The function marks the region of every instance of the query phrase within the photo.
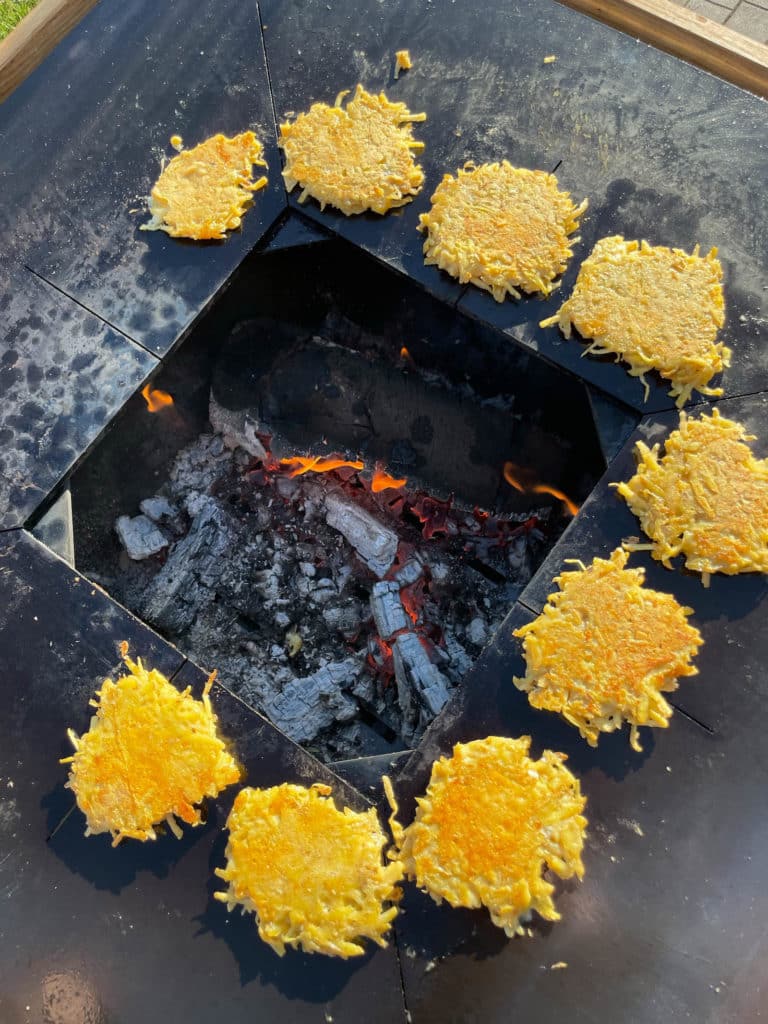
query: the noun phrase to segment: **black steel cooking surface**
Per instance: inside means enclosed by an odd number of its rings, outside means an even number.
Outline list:
[[[362,0],[354,9],[314,2],[127,4],[103,0],[0,110],[3,340],[0,357],[0,975],[1,1024],[242,1020],[467,1022],[511,1019],[732,1024],[760,1019],[768,969],[765,818],[766,582],[761,576],[713,577],[710,589],[637,553],[651,584],[691,606],[704,639],[697,677],[682,682],[669,730],[647,730],[640,756],[616,733],[591,750],[558,717],[534,711],[510,682],[522,665],[512,630],[538,613],[565,558],[604,556],[638,525],[608,485],[631,472],[634,439],[661,441],[678,421],[664,387],[653,380],[649,402],[623,368],[537,326],[571,290],[579,263],[597,238],[614,232],[681,247],[718,245],[725,272],[726,341],[735,351],[720,408],[768,443],[768,361],[764,355],[766,123],[764,102],[551,2],[493,0],[488,4]],[[322,669],[312,656],[373,661],[355,699],[364,742],[351,750],[307,741],[326,766],[236,696],[236,673],[225,665],[212,699],[253,785],[327,780],[352,807],[380,801],[380,774],[391,772],[407,821],[434,758],[461,741],[492,734],[533,736],[533,747],[564,750],[589,799],[585,881],[559,892],[562,921],[510,942],[482,912],[450,910],[408,886],[391,947],[346,963],[289,952],[282,960],[258,940],[250,918],[229,915],[211,896],[231,796],[209,804],[205,826],[146,846],[83,838],[83,822],[65,787],[66,729],[86,727],[89,697],[104,677],[118,671],[121,639],[179,683],[199,687],[210,664],[143,606],[127,610],[130,587],[159,577],[207,509],[195,501],[155,524],[168,543],[136,571],[113,533],[118,516],[135,518],[185,458],[208,473],[201,451],[226,468],[213,495],[237,533],[271,501],[281,514],[267,528],[302,556],[303,615],[280,619],[279,663],[300,680]],[[577,199],[590,198],[575,258],[552,299],[499,303],[423,264],[416,225],[440,176],[463,162],[500,159],[552,170]],[[387,217],[344,217],[283,193],[275,120],[359,82],[427,112],[424,189],[414,202]],[[247,126],[257,129],[269,162],[269,186],[225,245],[199,246],[137,232],[137,209],[173,130],[189,141]],[[447,688],[448,701],[422,736],[398,734],[371,696],[390,668],[380,645],[388,614],[439,663],[448,641],[425,611],[432,600],[471,661]],[[327,517],[329,500],[341,518],[364,511],[394,531],[399,552],[380,580]],[[369,603],[415,555],[423,570],[408,612]],[[332,478],[291,477],[279,458],[333,454],[365,465]],[[454,559],[479,582],[444,611],[436,565]],[[517,492],[503,481],[508,461],[582,507],[573,521],[559,498]],[[239,608],[227,635],[260,648],[263,601]],[[309,629],[291,663],[287,635],[314,602],[336,625]],[[320,543],[337,546],[326,564],[297,526],[318,493]],[[35,538],[32,529],[65,553],[69,497],[74,504],[74,569]],[[380,496],[369,487],[376,464],[408,485]],[[415,68],[394,82],[391,56],[407,45]],[[147,384],[175,400],[151,414],[139,390]],[[222,431],[250,441],[247,458],[223,447]],[[361,637],[344,637],[342,618],[360,608]],[[337,583],[350,570],[354,594]]]

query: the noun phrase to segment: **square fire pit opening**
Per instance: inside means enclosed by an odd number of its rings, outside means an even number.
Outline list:
[[[250,256],[141,395],[136,394],[71,478],[76,567],[206,669],[217,668],[225,685],[326,762],[411,748],[443,707],[605,467],[586,387],[497,332],[469,319],[340,240]]]

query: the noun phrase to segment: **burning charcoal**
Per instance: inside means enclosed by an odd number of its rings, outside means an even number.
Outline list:
[[[216,439],[213,434],[203,434],[193,443],[184,448],[178,455],[171,470],[169,481],[172,496],[180,500],[192,492],[196,492],[207,495],[211,487],[221,476],[232,463],[232,455],[224,450],[220,438]]]
[[[357,632],[361,625],[361,608],[357,602],[352,602],[340,607],[335,605],[323,609],[322,615],[327,627],[331,630],[335,630],[346,635],[351,635]]]
[[[162,523],[166,521],[172,520],[178,516],[178,511],[165,497],[158,496],[142,500],[140,506],[141,511],[144,515],[155,523]]]
[[[369,704],[373,702],[376,694],[376,684],[373,676],[367,672],[363,672],[351,688],[351,692],[362,701]]]
[[[273,568],[259,571],[254,574],[254,586],[262,595],[266,603],[278,604],[280,591],[280,584],[278,576]]]
[[[394,575],[394,579],[398,582],[401,587],[410,585],[416,582],[423,574],[424,568],[418,559],[414,558],[404,564]]]
[[[528,539],[524,534],[513,541],[510,545],[507,552],[508,564],[517,583],[524,585],[532,577],[531,556]]]
[[[378,521],[360,506],[350,504],[340,493],[332,492],[325,497],[326,523],[340,532],[355,549],[366,564],[379,578],[383,577],[391,566],[397,552],[398,538],[396,534]]]
[[[472,643],[478,646],[482,646],[487,641],[487,627],[485,621],[481,616],[476,616],[469,624],[467,628],[467,639]]]
[[[408,628],[411,624],[400,599],[400,587],[393,581],[381,581],[373,585],[370,600],[370,605],[377,630],[382,639],[387,640],[399,631]]]
[[[285,476],[278,476],[275,481],[275,486],[278,494],[285,500],[289,500],[295,496],[300,487],[300,482],[296,479]]]
[[[453,682],[460,682],[472,666],[473,660],[469,655],[453,633],[449,631],[445,635],[445,651],[449,659],[449,665],[447,669],[448,674]]]
[[[142,613],[149,622],[170,633],[180,633],[191,625],[201,608],[213,600],[213,590],[223,570],[226,555],[233,546],[235,531],[231,521],[214,499],[204,497],[193,505],[198,509],[187,536],[174,545],[164,566],[155,577],[147,594]]]
[[[261,428],[258,422],[245,410],[229,410],[220,405],[211,392],[209,407],[209,418],[214,430],[221,435],[224,443],[230,449],[241,448],[256,458],[262,459],[266,458],[267,453],[258,435]]]
[[[322,731],[338,721],[348,721],[357,714],[358,705],[344,690],[353,685],[359,673],[359,663],[352,658],[326,665],[309,676],[294,679],[288,682],[281,693],[267,697],[264,701],[264,710],[274,724],[298,744],[311,741]]]
[[[405,721],[414,734],[423,730],[447,702],[449,695],[448,683],[445,677],[430,660],[417,634],[410,632],[399,635],[393,644],[393,657],[399,704]]]
[[[208,505],[210,499],[207,495],[197,490],[193,490],[186,495],[184,502],[185,509],[190,516],[195,517]]]
[[[152,521],[145,514],[134,517],[122,516],[117,519],[115,529],[126,552],[131,559],[136,561],[145,559],[160,552],[168,546],[169,542]]]
[[[430,568],[432,578],[435,582],[440,583],[445,582],[448,578],[450,574],[450,566],[444,562],[436,561],[431,563]]]
[[[323,605],[332,600],[337,594],[336,588],[332,580],[325,579],[321,579],[309,595],[311,601],[316,604]]]

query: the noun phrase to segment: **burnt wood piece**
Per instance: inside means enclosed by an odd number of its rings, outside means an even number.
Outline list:
[[[642,411],[672,407],[665,385],[653,381],[650,402],[644,406],[642,385],[620,365],[582,356],[578,340],[564,341],[556,328],[537,327],[570,293],[578,266],[600,236],[617,233],[683,248],[718,246],[725,270],[727,323],[721,337],[734,349],[733,365],[723,376],[727,395],[753,393],[768,386],[768,357],[760,336],[767,313],[763,278],[768,256],[761,186],[768,175],[768,141],[764,101],[560,5],[539,0],[490,0],[479,17],[471,4],[362,0],[351,10],[342,5],[264,0],[261,9],[268,63],[281,72],[272,76],[276,114],[305,110],[314,101],[332,102],[337,92],[361,81],[371,92],[381,90],[429,117],[415,132],[427,145],[421,158],[427,177],[422,193],[398,214],[348,218],[309,199],[299,207],[295,190],[290,204],[440,294],[453,280],[423,263],[417,223],[442,175],[470,160],[482,162],[507,158],[516,165],[557,172],[562,187],[591,202],[563,286],[546,302],[536,298],[500,303],[474,286],[466,288],[459,307],[508,333],[511,337]],[[394,51],[408,46],[415,66],[393,82]],[[556,55],[555,63],[543,64],[546,55]]]
[[[3,681],[3,713],[0,725],[0,877],[4,906],[0,932],[0,1017],[5,1024],[17,1024],[30,1019],[52,1019],[50,1008],[90,1020],[211,1020],[222,1011],[230,1021],[253,1021],[254,1005],[266,1019],[314,1022],[325,1013],[336,1021],[358,1022],[362,1017],[386,1024],[403,1018],[403,1006],[397,959],[393,946],[347,962],[289,952],[282,960],[258,938],[252,916],[229,915],[211,894],[222,885],[212,872],[224,862],[226,836],[222,829],[238,786],[208,805],[207,822],[178,841],[167,834],[146,845],[127,841],[113,851],[107,836],[84,838],[84,820],[65,785],[67,770],[57,759],[70,753],[65,729],[85,730],[92,712],[87,701],[105,677],[120,674],[119,641],[128,639],[133,653],[199,693],[207,676],[89,583],[22,531],[0,537],[0,677]],[[232,740],[249,785],[328,781],[340,800],[360,810],[367,806],[362,797],[217,684],[211,695],[224,734]]]
[[[601,737],[595,751],[558,715],[532,709],[511,678],[525,673],[520,645],[511,632],[532,618],[532,611],[517,605],[396,780],[404,823],[412,819],[414,798],[424,792],[434,758],[450,752],[454,744],[489,735],[533,736],[532,757],[546,747],[566,753],[587,797],[588,836],[584,854],[586,875],[582,884],[557,883],[556,903],[563,920],[548,926],[536,918],[532,936],[507,940],[486,912],[437,907],[429,897],[408,885],[398,928],[407,1001],[414,1020],[509,1021],[510,1013],[537,1020],[630,1021],[634,1024],[708,1019],[719,1024],[758,1019],[767,950],[764,925],[768,901],[763,882],[768,866],[768,825],[762,812],[767,756],[763,716],[768,690],[764,667],[768,654],[763,585],[720,607],[718,614],[693,617],[704,633],[700,676],[682,682],[683,691],[708,693],[716,731],[712,734],[676,710],[668,729],[641,729],[642,755],[631,751],[627,730]]]
[[[154,357],[23,268],[5,271],[0,265],[0,318],[3,324],[0,357],[0,530],[21,525],[89,446],[129,396],[156,365]]]
[[[17,257],[109,323],[157,354],[167,352],[287,206],[275,143],[274,117],[256,6],[227,0],[212,8],[188,2],[160,7],[146,0],[128,4],[106,0],[91,11],[35,73],[1,106],[0,131],[6,156],[0,182],[3,199],[0,224]],[[138,229],[148,218],[144,201],[160,171],[162,158],[174,155],[168,136],[178,132],[189,147],[220,131],[229,135],[253,128],[266,149],[269,186],[258,192],[239,229],[223,242],[198,243]]]

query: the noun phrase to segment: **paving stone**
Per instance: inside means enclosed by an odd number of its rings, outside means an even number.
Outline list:
[[[720,23],[724,23],[729,16],[732,9],[713,2],[710,0],[686,0],[685,6],[690,10],[706,17],[713,21]]]
[[[726,22],[727,27],[763,44],[768,43],[768,8],[751,3],[741,2]]]

